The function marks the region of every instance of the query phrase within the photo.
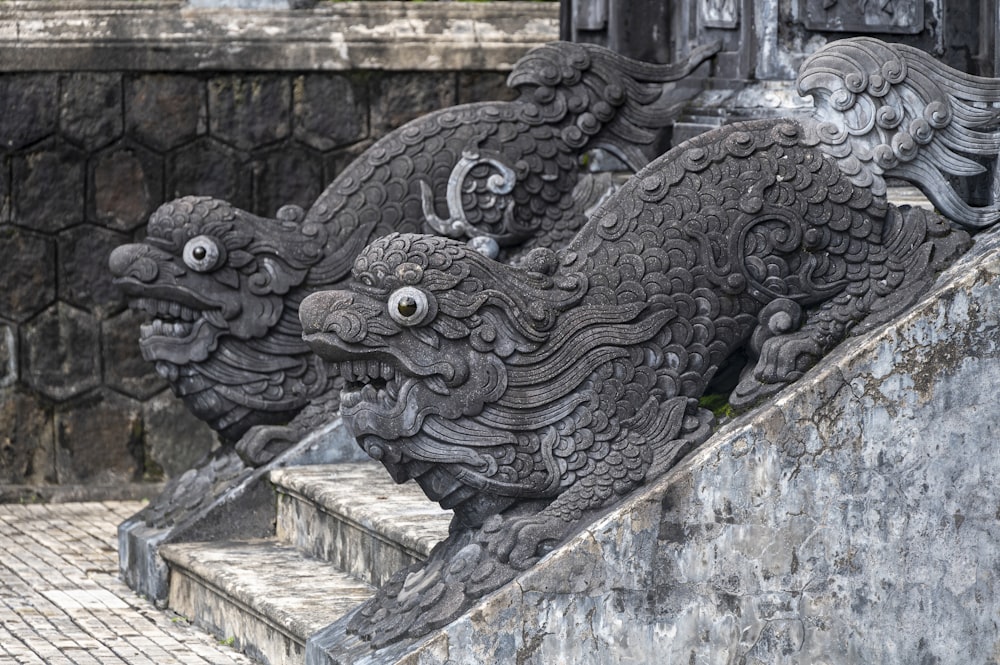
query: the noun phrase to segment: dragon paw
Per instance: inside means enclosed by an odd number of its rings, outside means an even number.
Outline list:
[[[823,356],[824,350],[820,343],[806,333],[776,336],[766,340],[762,345],[760,356],[754,366],[745,371],[738,384],[730,396],[729,401],[735,407],[746,407],[776,393],[799,378]]]
[[[539,514],[509,518],[505,520],[499,516],[492,517],[481,527],[486,539],[487,550],[498,560],[516,569],[523,570],[531,566],[547,553],[564,536],[568,526],[564,521],[558,518]]]

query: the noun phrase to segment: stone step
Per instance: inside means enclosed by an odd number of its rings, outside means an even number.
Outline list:
[[[329,563],[306,555],[294,548],[271,539],[247,541],[198,542],[169,544],[161,547],[161,554],[170,567],[169,606],[175,611],[260,662],[268,665],[301,664],[304,660],[304,645],[308,637],[347,613],[372,594],[373,588]]]
[[[277,539],[324,560],[378,587],[397,570],[426,558],[435,544],[447,536],[451,514],[429,500],[415,483],[395,484],[380,464],[365,462],[291,467],[272,471],[270,478],[277,491]]]

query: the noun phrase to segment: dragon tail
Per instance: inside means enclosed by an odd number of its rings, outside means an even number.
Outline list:
[[[1000,171],[996,164],[1000,146],[1000,80],[973,76],[948,67],[926,53],[912,47],[861,37],[835,41],[810,56],[801,66],[797,82],[800,95],[813,95],[815,108],[813,128],[818,147],[835,159],[856,186],[870,187],[875,195],[884,195],[886,177],[902,178],[920,188],[943,214],[967,228],[981,228],[1000,220]],[[984,182],[989,192],[981,195]]]
[[[686,103],[701,91],[704,78],[690,76],[699,66],[719,50],[719,42],[696,48],[686,59],[676,63],[661,65],[637,61],[596,45],[559,42],[534,49],[517,63],[508,79],[508,86],[520,92],[520,101],[537,107],[536,122],[561,126],[562,138],[568,145],[581,151],[602,147],[620,158],[632,169],[638,170],[658,154],[661,147],[657,143],[663,129],[672,125]]]

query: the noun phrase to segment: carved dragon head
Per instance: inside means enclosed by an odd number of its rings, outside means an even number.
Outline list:
[[[235,208],[225,202],[206,197],[186,197],[162,205],[150,218],[144,242],[118,246],[108,259],[117,284],[128,297],[130,307],[146,312],[152,320],[141,327],[140,345],[144,358],[155,362],[158,370],[195,413],[229,438],[238,438],[249,426],[286,419],[315,392],[326,385],[327,378],[300,339],[294,306],[306,293],[294,297],[302,289],[310,268],[322,258],[324,232],[321,226],[300,224],[301,210],[289,207],[281,211],[277,220],[261,218]]]
[[[670,314],[646,312],[643,303],[602,309],[578,307],[588,283],[580,274],[558,275],[556,253],[536,249],[521,268],[497,263],[454,241],[432,236],[391,234],[375,242],[357,257],[349,290],[316,292],[303,301],[300,312],[306,340],[318,354],[338,364],[346,385],[341,395],[341,414],[349,430],[371,456],[381,461],[398,482],[414,478],[427,494],[470,526],[520,500],[549,500],[591,470],[608,452],[624,421],[639,414],[619,409],[615,399],[633,399],[625,366],[634,365],[626,346],[656,334]],[[622,420],[605,417],[603,413],[621,414]]]

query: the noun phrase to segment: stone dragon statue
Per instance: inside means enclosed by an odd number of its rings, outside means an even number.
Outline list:
[[[485,251],[510,257],[518,247],[563,245],[585,220],[585,209],[574,192],[582,172],[581,155],[596,148],[608,150],[635,170],[655,156],[660,130],[670,125],[684,103],[701,89],[700,79],[684,79],[718,47],[698,48],[686,61],[665,66],[632,61],[601,47],[560,43],[534,49],[515,65],[507,83],[521,94],[511,102],[483,102],[449,108],[420,117],[375,142],[334,180],[307,212],[292,205],[281,209],[275,219],[262,218],[215,199],[190,196],[166,203],[152,215],[144,242],[119,246],[110,257],[110,266],[131,307],[147,313],[153,320],[141,328],[141,351],[193,413],[238,446],[248,460],[261,464],[335,412],[339,388],[337,373],[313,355],[302,339],[297,306],[308,293],[337,285],[347,277],[354,257],[370,241],[389,232],[431,232],[469,240]],[[314,406],[289,426],[284,425],[310,403]]]
[[[380,461],[399,483],[413,478],[430,498],[455,511],[451,533],[424,564],[402,571],[349,619],[349,631],[375,648],[445,625],[644,482],[660,475],[710,435],[714,416],[698,404],[712,380],[739,351],[747,358],[728,399],[744,409],[794,381],[846,336],[888,321],[925,291],[940,270],[969,247],[970,235],[950,222],[974,229],[1000,220],[996,203],[975,207],[960,196],[948,177],[979,175],[1000,150],[1000,82],[953,71],[919,50],[866,38],[833,42],[806,59],[799,73],[799,92],[814,96],[812,117],[750,121],[722,127],[689,140],[644,167],[596,211],[564,249],[534,248],[518,266],[497,263],[458,242],[437,236],[397,233],[378,239],[357,256],[348,288],[311,294],[299,307],[306,340],[319,355],[340,366],[345,382],[340,408],[346,426],[370,456]],[[889,205],[886,198],[886,177],[902,178],[921,187],[945,217],[926,210]]]

